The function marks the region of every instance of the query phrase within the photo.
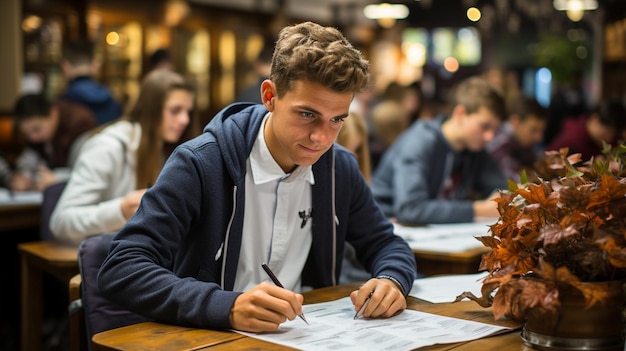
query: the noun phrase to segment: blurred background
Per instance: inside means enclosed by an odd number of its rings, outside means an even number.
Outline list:
[[[198,106],[205,123],[217,111],[234,100],[238,91],[258,80],[253,63],[266,42],[273,41],[278,30],[285,25],[310,20],[339,28],[370,59],[377,90],[382,91],[391,81],[405,85],[420,81],[424,102],[436,107],[453,84],[470,75],[484,74],[503,84],[515,85],[547,106],[552,96],[561,89],[582,90],[590,106],[602,96],[624,96],[626,87],[626,0],[402,0],[385,3],[368,0],[4,0],[0,4],[0,35],[3,51],[0,57],[0,76],[4,77],[0,90],[0,116],[9,116],[16,97],[24,90],[41,89],[52,99],[65,87],[59,64],[62,45],[66,40],[89,39],[96,43],[96,55],[101,64],[97,79],[109,87],[117,99],[127,106],[137,96],[140,79],[150,68],[150,56],[158,49],[166,48],[170,53],[176,70],[193,79],[199,91]],[[3,146],[11,148],[5,134]]]

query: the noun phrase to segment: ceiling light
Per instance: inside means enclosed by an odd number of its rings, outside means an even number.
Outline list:
[[[372,4],[365,6],[363,12],[366,18],[371,19],[391,18],[396,19],[403,19],[409,16],[409,10],[407,6],[402,4],[396,4],[382,3],[380,4]]]
[[[553,5],[555,9],[560,11],[577,10],[595,10],[598,8],[598,4],[597,0],[554,0]]]

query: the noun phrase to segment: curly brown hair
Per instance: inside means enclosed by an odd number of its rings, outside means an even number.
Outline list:
[[[369,63],[363,57],[360,51],[354,48],[342,34],[335,28],[322,26],[312,22],[305,22],[296,25],[285,27],[280,31],[273,56],[270,77],[276,87],[278,97],[281,97],[292,88],[294,82],[301,80],[306,80],[320,84],[336,92],[341,93],[351,92],[356,93],[365,89],[369,83]]]

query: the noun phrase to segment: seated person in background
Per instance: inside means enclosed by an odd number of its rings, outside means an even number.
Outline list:
[[[143,80],[137,102],[129,114],[118,121],[101,128],[84,144],[68,183],[51,217],[50,229],[58,239],[78,244],[88,236],[119,230],[135,212],[146,189],[154,184],[163,164],[176,145],[197,134],[192,117],[192,111],[194,107],[194,91],[177,73],[164,70],[158,70],[151,73]]]
[[[61,96],[61,100],[66,100],[83,105],[90,109],[96,116],[98,124],[102,124],[113,121],[121,116],[123,112],[121,105],[114,98],[108,88],[96,81],[94,77],[99,67],[98,63],[94,60],[92,43],[78,41],[66,43],[63,48],[63,56],[61,64],[61,68],[68,83],[66,89]]]
[[[16,128],[25,138],[28,145],[18,158],[16,162],[16,168],[10,182],[10,188],[14,191],[36,190],[42,191],[48,186],[60,181],[67,180],[69,173],[79,149],[87,136],[87,132],[96,127],[97,122],[93,113],[81,105],[61,100],[52,105],[42,94],[27,94],[18,98],[14,110],[14,124]]]
[[[202,328],[233,329],[255,332],[274,331],[287,319],[292,320],[302,312],[303,297],[298,291],[335,285],[339,280],[345,241],[352,243],[361,262],[374,276],[350,295],[357,311],[374,292],[364,311],[364,317],[389,317],[406,308],[406,298],[416,274],[414,255],[404,240],[394,234],[392,225],[380,210],[351,153],[344,148],[333,146],[354,95],[368,84],[368,63],[337,29],[306,22],[281,29],[274,54],[270,76],[261,86],[263,104],[238,103],[228,106],[212,119],[202,135],[182,145],[171,155],[155,185],[147,191],[137,212],[116,236],[98,275],[99,287],[104,296],[123,307],[159,321]],[[266,262],[285,287],[275,286],[260,266]]]
[[[624,106],[620,100],[604,100],[587,116],[580,117],[575,119],[566,119],[561,130],[549,144],[545,149],[549,151],[567,147],[569,148],[569,153],[582,153],[582,160],[586,161],[595,156],[601,155],[603,147],[602,142],[610,144],[615,143],[620,123],[626,118],[626,114]]]
[[[149,65],[149,71],[162,69],[166,70],[175,71],[175,66],[172,57],[171,53],[168,49],[164,48],[159,48],[152,53],[149,57],[148,61]]]
[[[527,170],[527,175],[532,176],[533,165],[543,157],[543,151],[539,146],[543,138],[544,131],[548,120],[548,111],[537,102],[534,98],[524,97],[520,97],[510,105],[508,122],[502,126],[501,130],[492,141],[487,144],[486,148],[492,156],[498,163],[500,169],[507,178],[519,183],[522,170]]]
[[[349,114],[349,118],[346,118],[338,135],[336,142],[346,148],[354,154],[356,158],[362,174],[368,184],[371,182],[371,174],[370,157],[368,141],[368,131],[366,121],[357,113],[352,110]]]
[[[385,101],[378,104],[372,109],[371,120],[372,131],[369,132],[371,145],[371,158],[375,170],[386,150],[394,143],[398,136],[404,132],[408,128],[411,123],[404,113],[400,104],[394,101]]]
[[[386,215],[403,224],[414,224],[470,222],[482,217],[498,217],[497,204],[491,200],[498,190],[507,188],[506,179],[499,170],[495,161],[483,148],[493,138],[506,114],[505,103],[500,93],[491,84],[480,78],[473,77],[462,81],[456,89],[454,107],[449,117],[441,116],[432,120],[417,121],[387,150],[373,176],[373,193]]]
[[[263,81],[269,77],[270,70],[271,68],[272,56],[274,49],[274,43],[271,38],[264,38],[264,44],[254,63],[254,73],[256,76],[255,82],[239,91],[236,97],[236,101],[243,102],[249,102],[262,103],[261,94],[261,85]]]

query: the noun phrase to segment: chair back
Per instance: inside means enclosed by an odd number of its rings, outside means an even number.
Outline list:
[[[97,281],[98,270],[108,254],[110,244],[114,235],[113,233],[108,233],[87,238],[81,243],[78,252],[78,263],[82,281],[81,284],[81,302],[84,311],[86,334],[89,347],[91,350],[91,345],[90,341],[93,335],[103,331],[150,320],[142,316],[126,310],[103,297],[99,291]]]
[[[54,240],[55,238],[52,232],[51,232],[49,224],[52,213],[68,181],[63,181],[51,185],[44,189],[41,210],[40,234],[39,236],[41,240]]]

